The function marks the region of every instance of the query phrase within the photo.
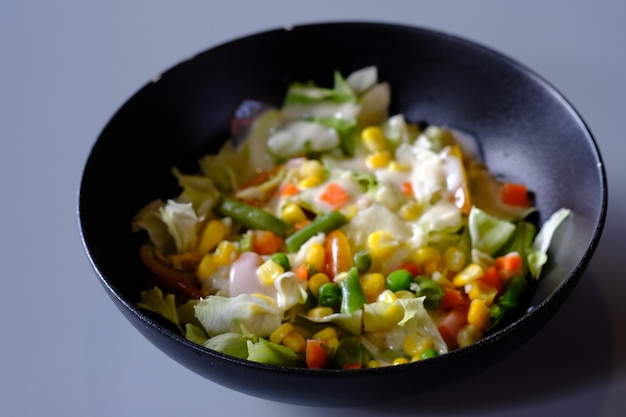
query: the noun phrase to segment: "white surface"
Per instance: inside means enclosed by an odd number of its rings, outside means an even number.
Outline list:
[[[540,1],[508,2],[496,1],[326,1],[301,2],[272,0],[258,1],[51,1],[5,0],[0,5],[0,192],[2,204],[0,220],[0,260],[3,269],[0,293],[0,365],[0,407],[4,416],[150,416],[193,415],[316,416],[320,414],[348,416],[419,415],[578,416],[618,416],[626,405],[626,281],[623,273],[626,189],[626,142],[623,137],[626,84],[625,28],[626,2]],[[459,35],[494,48],[536,70],[563,93],[586,120],[601,149],[609,178],[609,213],[603,239],[585,276],[561,312],[535,337],[505,361],[467,381],[455,383],[422,396],[375,407],[334,410],[320,410],[270,402],[239,394],[198,377],[162,354],[129,325],[107,297],[91,269],[80,243],[75,213],[76,193],[82,167],[95,138],[116,109],[151,76],[202,50],[240,36],[293,23],[319,22],[329,20],[374,20],[419,25]]]

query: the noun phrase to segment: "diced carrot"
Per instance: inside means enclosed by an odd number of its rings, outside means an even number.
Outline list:
[[[438,326],[438,329],[442,337],[448,346],[449,350],[458,347],[457,337],[459,332],[467,323],[467,314],[457,309],[453,309],[442,319]]]
[[[329,205],[335,209],[338,209],[345,205],[350,199],[350,195],[344,190],[342,186],[334,182],[330,182],[326,187],[323,192],[319,196],[319,200]]]
[[[502,284],[501,279],[498,273],[498,270],[496,266],[491,266],[486,268],[483,277],[479,279],[486,284],[490,285],[497,289],[498,293],[501,293],[502,289]]]
[[[518,252],[512,252],[502,256],[496,258],[496,267],[499,269],[503,269],[509,271],[516,271],[523,267],[523,262],[521,256]]]
[[[327,367],[327,359],[323,341],[315,339],[307,339],[306,344],[305,355],[306,363],[308,368],[314,368],[319,369]]]
[[[281,164],[271,169],[260,173],[259,173],[251,178],[242,185],[239,189],[245,189],[250,187],[257,186],[264,183],[273,177],[276,173],[280,171],[283,167]]]
[[[291,183],[285,183],[281,188],[278,194],[282,197],[286,197],[294,195],[298,193],[299,191],[296,185],[295,185]]]
[[[311,223],[311,220],[307,220],[309,219],[301,221],[300,221],[294,224],[294,231],[297,231],[301,229]]]
[[[352,251],[346,236],[344,233],[338,230],[335,230],[327,233],[324,245],[325,249],[325,273],[332,279],[339,273],[348,271],[353,267]]]
[[[443,297],[440,304],[440,308],[447,310],[453,309],[463,301],[463,297],[462,293],[458,290],[451,288],[445,288]]]
[[[359,369],[362,367],[362,363],[356,362],[353,362],[349,363],[345,363],[342,367],[342,369],[350,370],[353,369]]]
[[[413,196],[414,194],[413,190],[412,183],[408,181],[401,183],[401,191],[404,195],[409,196]]]
[[[420,274],[420,267],[416,264],[413,262],[408,261],[402,264],[398,269],[403,269],[411,273],[414,277]]]
[[[501,198],[503,203],[507,205],[521,207],[528,207],[529,205],[528,191],[526,186],[522,184],[512,183],[506,183],[502,185],[501,192]]]
[[[299,267],[294,270],[294,272],[298,278],[304,281],[308,281],[308,270],[306,264],[301,264]]]
[[[270,231],[260,230],[254,230],[252,237],[252,247],[253,251],[261,255],[270,255],[278,252],[280,248],[283,243],[283,239],[279,236]]]

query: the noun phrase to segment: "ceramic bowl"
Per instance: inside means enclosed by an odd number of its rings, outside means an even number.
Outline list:
[[[182,62],[147,83],[120,107],[98,137],[85,166],[78,198],[79,225],[86,252],[102,285],[119,310],[148,340],[179,363],[214,382],[247,394],[281,402],[311,405],[340,406],[387,400],[415,393],[497,363],[534,335],[558,310],[582,276],[600,239],[606,213],[607,187],[601,156],[588,127],[562,94],[533,71],[498,52],[455,36],[426,29],[381,23],[337,22],[282,28],[248,36],[215,47]],[[530,301],[527,312],[478,343],[426,361],[384,368],[353,370],[309,370],[265,365],[233,358],[192,343],[136,307],[145,273],[138,256],[139,237],[130,232],[130,219],[146,202],[179,194],[171,169],[174,165],[193,173],[199,156],[216,152],[229,136],[229,121],[233,111],[243,98],[255,98],[279,106],[289,82],[311,80],[331,86],[334,69],[346,74],[370,65],[378,66],[380,79],[388,81],[392,88],[391,113],[403,113],[409,120],[456,127],[472,133],[478,139],[483,158],[492,171],[526,184],[534,192],[539,213],[551,213],[564,206],[572,210],[572,216],[557,230],[544,273]]]

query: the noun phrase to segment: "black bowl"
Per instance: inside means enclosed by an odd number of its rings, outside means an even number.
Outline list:
[[[143,87],[114,115],[95,143],[84,170],[78,201],[78,214],[84,247],[106,292],[129,321],[158,348],[188,368],[217,383],[254,396],[289,403],[330,406],[351,405],[397,398],[485,368],[511,353],[533,335],[556,312],[577,284],[597,245],[606,219],[607,189],[603,164],[593,137],[575,110],[553,87],[527,68],[496,52],[454,36],[418,28],[385,24],[355,22],[305,25],[256,34],[215,47],[177,65]],[[311,80],[330,86],[334,69],[346,74],[369,65],[377,65],[380,79],[389,81],[392,87],[391,112],[405,114],[409,120],[458,127],[478,136],[484,159],[492,171],[527,184],[535,193],[537,207],[544,216],[566,206],[573,213],[555,234],[549,261],[525,314],[474,345],[426,361],[385,368],[356,370],[308,370],[265,365],[229,357],[190,342],[136,307],[145,273],[138,257],[139,238],[130,232],[130,219],[140,207],[157,197],[166,198],[180,192],[170,170],[175,165],[190,173],[197,169],[196,160],[205,153],[216,152],[229,135],[229,118],[241,99],[255,98],[279,105],[289,82]]]

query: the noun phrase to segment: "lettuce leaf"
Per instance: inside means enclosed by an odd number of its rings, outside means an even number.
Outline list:
[[[285,346],[274,343],[261,338],[255,343],[250,340],[247,341],[248,360],[271,365],[286,366],[296,366],[300,359],[299,356],[291,349]]]
[[[164,295],[162,291],[156,286],[150,290],[142,291],[141,294],[141,299],[137,305],[141,308],[158,314],[169,321],[177,327],[181,334],[185,334],[185,333],[180,323],[175,300],[175,296],[171,294]]]
[[[234,333],[230,332],[215,336],[201,343],[207,348],[242,359],[248,359],[248,344],[249,338],[239,333]]]
[[[539,232],[533,241],[532,250],[527,259],[529,270],[533,279],[538,279],[541,273],[543,266],[547,261],[547,252],[554,234],[556,230],[565,219],[569,216],[571,212],[569,209],[561,208],[551,215],[551,217],[544,223]]]
[[[168,230],[168,226],[163,221],[160,214],[160,209],[165,205],[164,201],[157,199],[147,204],[137,212],[131,221],[131,229],[134,234],[142,230],[146,231],[150,240],[161,253],[168,254],[176,251],[176,245]]]
[[[177,179],[180,186],[183,190],[176,200],[181,203],[191,203],[194,210],[200,217],[207,215],[214,207],[219,197],[219,192],[214,185],[211,179],[202,175],[186,175],[181,173],[177,168],[173,168],[172,172]]]
[[[474,206],[473,206],[470,212],[468,225],[472,244],[472,248],[489,255],[494,256],[503,246],[509,242],[515,232],[515,224],[509,221],[500,219],[490,215]]]
[[[267,337],[273,331],[280,326],[283,314],[282,310],[276,306],[275,302],[269,297],[246,294],[242,294],[231,298],[214,295],[200,300],[195,306],[196,317],[211,337],[224,333],[241,333],[242,326],[251,333],[260,337]]]
[[[165,205],[159,208],[160,219],[167,225],[168,232],[174,240],[176,247],[178,253],[193,251],[196,249],[198,236],[197,231],[198,224],[204,219],[202,217],[198,217],[191,203],[180,203],[169,199]]]

